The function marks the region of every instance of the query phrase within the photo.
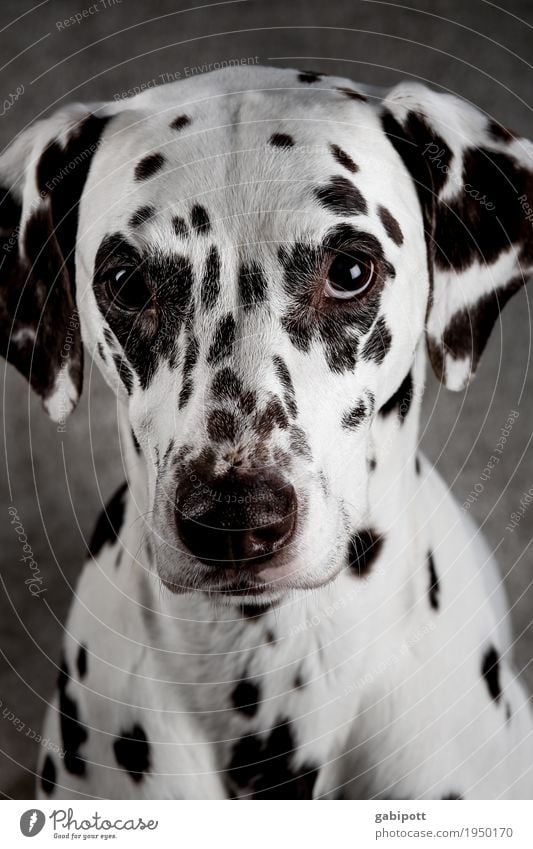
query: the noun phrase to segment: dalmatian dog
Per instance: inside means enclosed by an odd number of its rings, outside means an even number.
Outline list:
[[[83,344],[118,398],[126,481],[98,519],[66,627],[57,687],[43,731],[63,755],[42,753],[36,788],[41,798],[336,798],[422,799],[531,798],[533,791],[532,724],[527,695],[512,668],[509,614],[491,551],[431,465],[417,451],[420,405],[428,361],[446,388],[461,391],[471,379],[500,310],[533,268],[533,232],[525,204],[533,200],[533,147],[458,98],[410,81],[381,92],[318,73],[259,67],[231,68],[153,89],[125,101],[69,107],[25,130],[0,157],[3,262],[1,285],[2,353],[28,378],[53,420],[63,423],[81,395]]]

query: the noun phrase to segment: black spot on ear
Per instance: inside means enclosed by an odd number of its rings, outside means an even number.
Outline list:
[[[188,341],[184,357],[182,371],[182,386],[180,392],[178,403],[179,409],[182,409],[188,401],[192,392],[193,384],[191,375],[197,361],[199,352],[199,346],[195,335],[191,334]]]
[[[342,148],[335,144],[331,144],[330,149],[336,161],[342,166],[352,173],[355,173],[359,170],[358,167],[351,157]]]
[[[296,400],[294,387],[289,370],[285,362],[280,356],[276,355],[273,359],[275,370],[284,390],[283,394],[285,403],[288,411],[291,417],[296,418],[298,411]]]
[[[215,409],[209,413],[207,420],[207,433],[210,439],[215,442],[232,441],[236,439],[238,429],[238,425],[236,417],[233,412],[222,409]]]
[[[82,644],[79,648],[76,662],[79,678],[82,679],[84,678],[87,672],[87,651],[85,646]]]
[[[486,652],[483,658],[482,665],[482,674],[484,678],[491,697],[497,704],[501,697],[499,655],[494,646],[491,646]]]
[[[191,214],[191,223],[193,228],[196,232],[204,234],[210,231],[211,225],[207,210],[202,206],[197,204],[192,207]]]
[[[210,365],[218,364],[223,358],[231,354],[235,342],[236,326],[234,318],[231,314],[227,314],[219,323],[215,332],[213,340],[209,350],[207,359]]]
[[[383,537],[370,529],[366,529],[352,535],[349,541],[347,554],[348,566],[354,574],[360,577],[367,575],[370,571],[375,561],[381,552],[383,544]]]
[[[140,160],[135,167],[134,175],[135,181],[142,181],[150,178],[160,171],[163,167],[167,159],[160,153],[155,153],[147,156]]]
[[[136,210],[136,212],[130,217],[129,224],[130,227],[134,228],[138,227],[147,222],[154,217],[156,211],[154,207],[150,205],[145,205]]]
[[[336,91],[340,92],[347,97],[351,99],[363,102],[368,102],[368,98],[363,94],[357,91],[347,87],[336,87]]]
[[[265,300],[267,288],[267,283],[263,271],[258,263],[253,262],[249,264],[242,264],[239,270],[238,282],[240,301],[244,308],[251,308],[257,304]]]
[[[121,732],[121,736],[114,741],[113,746],[115,757],[119,765],[125,769],[129,774],[134,782],[138,783],[142,781],[146,773],[150,768],[150,747],[145,733],[139,724],[135,724],[131,730]]]
[[[429,596],[430,604],[433,609],[438,610],[439,608],[440,584],[436,570],[433,555],[431,551],[428,551],[427,560],[429,575]]]
[[[179,216],[174,216],[172,220],[172,225],[176,236],[181,237],[187,237],[189,234],[189,229],[187,224],[184,218]]]
[[[204,309],[209,310],[214,306],[218,298],[220,289],[220,258],[219,253],[216,247],[212,246],[209,251],[207,257],[201,284],[201,298]]]
[[[47,754],[44,761],[41,776],[41,785],[45,795],[50,796],[54,790],[56,785],[56,770],[54,762],[51,756]]]
[[[64,754],[64,766],[71,774],[84,775],[86,771],[85,759],[79,753],[79,748],[87,739],[87,732],[79,720],[77,703],[67,695],[66,688],[70,678],[67,665],[64,660],[61,665],[58,681],[60,725]]]
[[[115,493],[102,512],[99,517],[91,538],[89,545],[89,554],[95,559],[106,544],[111,545],[115,543],[123,523],[125,510],[125,495],[129,486],[125,481]]]
[[[379,416],[386,417],[395,412],[399,416],[400,422],[404,421],[409,411],[414,395],[413,381],[411,371],[409,371],[397,390],[379,410]]]
[[[248,680],[243,680],[237,685],[232,694],[232,702],[235,709],[245,715],[250,717],[254,716],[257,712],[260,699],[260,690],[258,685]]]
[[[282,148],[289,148],[294,146],[294,141],[293,137],[287,134],[283,133],[273,133],[269,139],[269,144],[275,147]]]
[[[443,801],[444,800],[463,800],[463,796],[457,793],[452,791],[445,796],[441,797]]]
[[[312,84],[321,80],[322,75],[317,72],[309,70],[304,70],[298,74],[298,81],[304,83],[308,84]]]
[[[367,213],[367,204],[362,194],[352,182],[346,178],[341,176],[333,176],[327,185],[319,187],[314,190],[314,194],[321,204],[330,211],[337,215],[344,216],[350,216]]]
[[[344,414],[342,418],[342,428],[354,430],[365,420],[367,413],[365,402],[360,402],[360,403],[346,412]]]
[[[378,212],[380,219],[387,234],[398,246],[402,246],[404,239],[400,225],[396,219],[388,209],[380,205],[378,208]]]
[[[170,127],[171,129],[179,131],[189,125],[190,125],[191,121],[190,117],[185,114],[182,114],[177,117],[171,122]]]
[[[385,319],[381,316],[378,320],[370,336],[367,340],[362,350],[362,357],[366,360],[372,360],[378,364],[382,363],[392,344],[392,336],[390,331],[387,326]]]

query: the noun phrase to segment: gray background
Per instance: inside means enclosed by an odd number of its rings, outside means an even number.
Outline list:
[[[25,93],[6,112],[1,123],[0,149],[34,117],[72,99],[103,100],[131,87],[205,63],[258,55],[261,63],[314,68],[385,86],[406,77],[424,80],[467,97],[519,133],[533,136],[530,96],[532,85],[533,2],[526,0],[505,3],[505,10],[482,0],[444,0],[395,3],[365,0],[246,0],[187,10],[186,3],[97,0],[98,12],[62,31],[55,23],[91,5],[83,0],[34,4],[3,0],[0,12],[1,102],[23,84]],[[84,398],[62,435],[47,419],[22,379],[9,367],[3,383],[2,404],[3,435],[0,525],[2,559],[0,603],[0,788],[6,796],[30,796],[38,745],[30,736],[40,728],[42,715],[56,678],[61,631],[87,538],[100,507],[123,477],[117,435],[115,401],[97,374],[86,369]],[[516,662],[533,688],[530,564],[533,504],[514,533],[504,531],[510,515],[533,482],[531,435],[533,377],[530,370],[531,325],[528,295],[525,290],[514,298],[497,326],[473,386],[464,394],[447,393],[429,376],[424,411],[422,444],[461,502],[479,480],[511,410],[520,411],[502,458],[471,509],[497,553],[507,580],[517,638]],[[6,509],[15,505],[45,580],[46,594],[32,599],[25,585],[20,548]]]

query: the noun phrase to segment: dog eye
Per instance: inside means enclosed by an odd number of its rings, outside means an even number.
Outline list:
[[[120,268],[113,271],[107,281],[107,285],[108,293],[114,305],[123,310],[138,312],[146,308],[150,304],[152,297],[142,274],[137,269],[124,268]]]
[[[365,254],[341,254],[334,259],[329,268],[325,292],[326,297],[347,300],[357,297],[369,289],[375,281],[376,275],[374,262]]]

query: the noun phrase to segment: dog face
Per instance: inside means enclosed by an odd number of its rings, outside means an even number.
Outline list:
[[[29,320],[10,305],[11,328],[5,351],[30,378],[53,416],[61,419],[75,401],[81,386],[81,343],[75,338],[66,355],[57,341],[76,302],[83,341],[123,403],[145,464],[157,569],[163,582],[173,591],[200,589],[229,595],[273,597],[287,589],[322,586],[344,568],[351,541],[365,526],[373,420],[405,383],[424,331],[436,373],[452,388],[462,388],[476,366],[499,306],[517,287],[530,260],[528,223],[519,198],[527,195],[529,143],[511,137],[470,106],[418,86],[399,86],[384,99],[370,96],[344,80],[271,69],[219,72],[159,89],[87,116],[62,116],[63,125],[43,128],[9,153],[2,170],[20,242],[11,270],[28,301],[28,279],[34,279]],[[27,179],[32,155],[38,193],[24,190],[18,219],[19,183]],[[30,374],[30,350],[39,352],[40,374]]]

